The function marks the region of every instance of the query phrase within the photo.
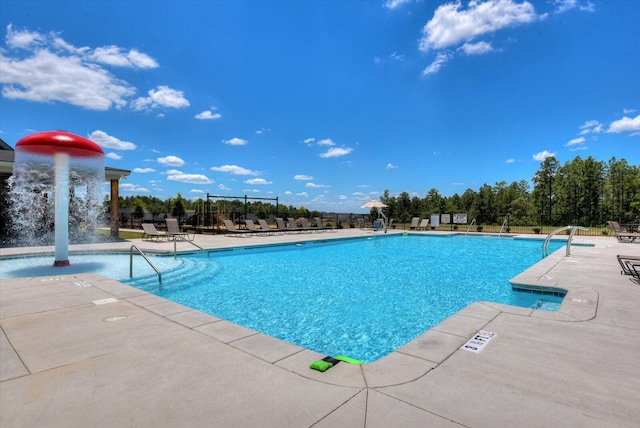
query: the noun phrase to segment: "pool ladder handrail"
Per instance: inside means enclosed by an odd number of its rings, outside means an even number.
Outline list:
[[[574,226],[568,225],[570,226],[565,226],[558,228],[547,235],[544,241],[542,249],[542,257],[544,258],[548,256],[548,247],[549,243],[553,236],[561,231],[566,230],[571,230],[567,241],[566,252],[566,256],[569,257],[571,253],[571,245],[574,234],[576,230],[581,230],[586,231],[590,230],[586,227],[580,226]]]
[[[504,220],[499,233],[499,237],[500,239],[503,230],[508,220],[508,218],[504,218],[506,219]]]
[[[468,235],[469,232],[471,228],[475,223],[476,222],[476,218],[474,218],[470,224],[465,234],[465,236]]]
[[[200,246],[189,240],[182,238],[181,238],[183,242],[186,242],[198,248],[207,254],[208,259],[209,257],[209,250],[206,249]],[[174,236],[174,259],[178,258],[177,257],[177,246],[176,241],[177,243],[177,237]]]
[[[130,250],[130,278],[134,277],[133,276],[133,252],[134,248],[147,262],[154,270],[157,274],[158,275],[159,283],[162,284],[161,273],[159,269],[154,265],[144,253],[144,252],[139,249],[136,245],[131,245]]]

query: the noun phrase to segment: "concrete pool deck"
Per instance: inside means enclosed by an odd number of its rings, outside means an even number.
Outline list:
[[[565,257],[564,247],[513,279],[514,283],[567,289],[568,293],[559,312],[546,312],[485,302],[471,304],[387,357],[361,366],[340,363],[323,374],[308,368],[310,363],[325,356],[284,342],[91,273],[64,276],[0,279],[0,427],[46,426],[51,427],[88,426],[352,427],[425,426],[446,427],[558,426],[569,427],[636,427],[640,418],[640,285],[621,273],[615,254],[640,255],[640,243],[619,243],[612,237],[575,237],[573,243],[591,243],[594,247],[572,246],[572,257]],[[334,233],[252,237],[248,238],[197,235],[196,244],[209,248],[362,236],[371,232],[350,229]],[[72,251],[103,250],[128,251],[133,242],[144,251],[173,251],[173,243],[134,240],[127,242],[72,247]],[[497,334],[478,354],[459,348],[481,329]],[[53,251],[49,248],[0,249],[0,256]],[[195,249],[187,243],[177,243],[180,251]]]

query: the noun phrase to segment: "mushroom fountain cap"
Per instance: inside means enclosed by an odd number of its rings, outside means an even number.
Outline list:
[[[66,153],[73,157],[90,158],[104,156],[104,151],[98,144],[84,137],[64,131],[47,131],[29,135],[19,140],[16,145],[16,150],[34,154],[52,156],[57,153]]]

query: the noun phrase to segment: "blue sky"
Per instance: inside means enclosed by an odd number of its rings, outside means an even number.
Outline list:
[[[446,196],[502,181],[530,180],[546,156],[555,155],[562,164],[578,156],[607,161],[613,156],[640,165],[640,1],[557,1],[484,0],[455,2],[402,0],[382,1],[52,1],[6,0],[0,3],[0,137],[12,146],[25,135],[58,128],[90,138],[105,149],[107,165],[133,171],[120,187],[121,194],[196,198],[211,194],[279,198],[280,203],[327,211],[358,212],[362,204],[389,190],[393,196],[405,191],[422,198],[433,187]]]

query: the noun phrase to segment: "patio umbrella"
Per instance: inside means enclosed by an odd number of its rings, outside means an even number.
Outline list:
[[[362,206],[360,207],[363,208],[383,208],[388,206],[382,203],[374,199],[373,199]]]

